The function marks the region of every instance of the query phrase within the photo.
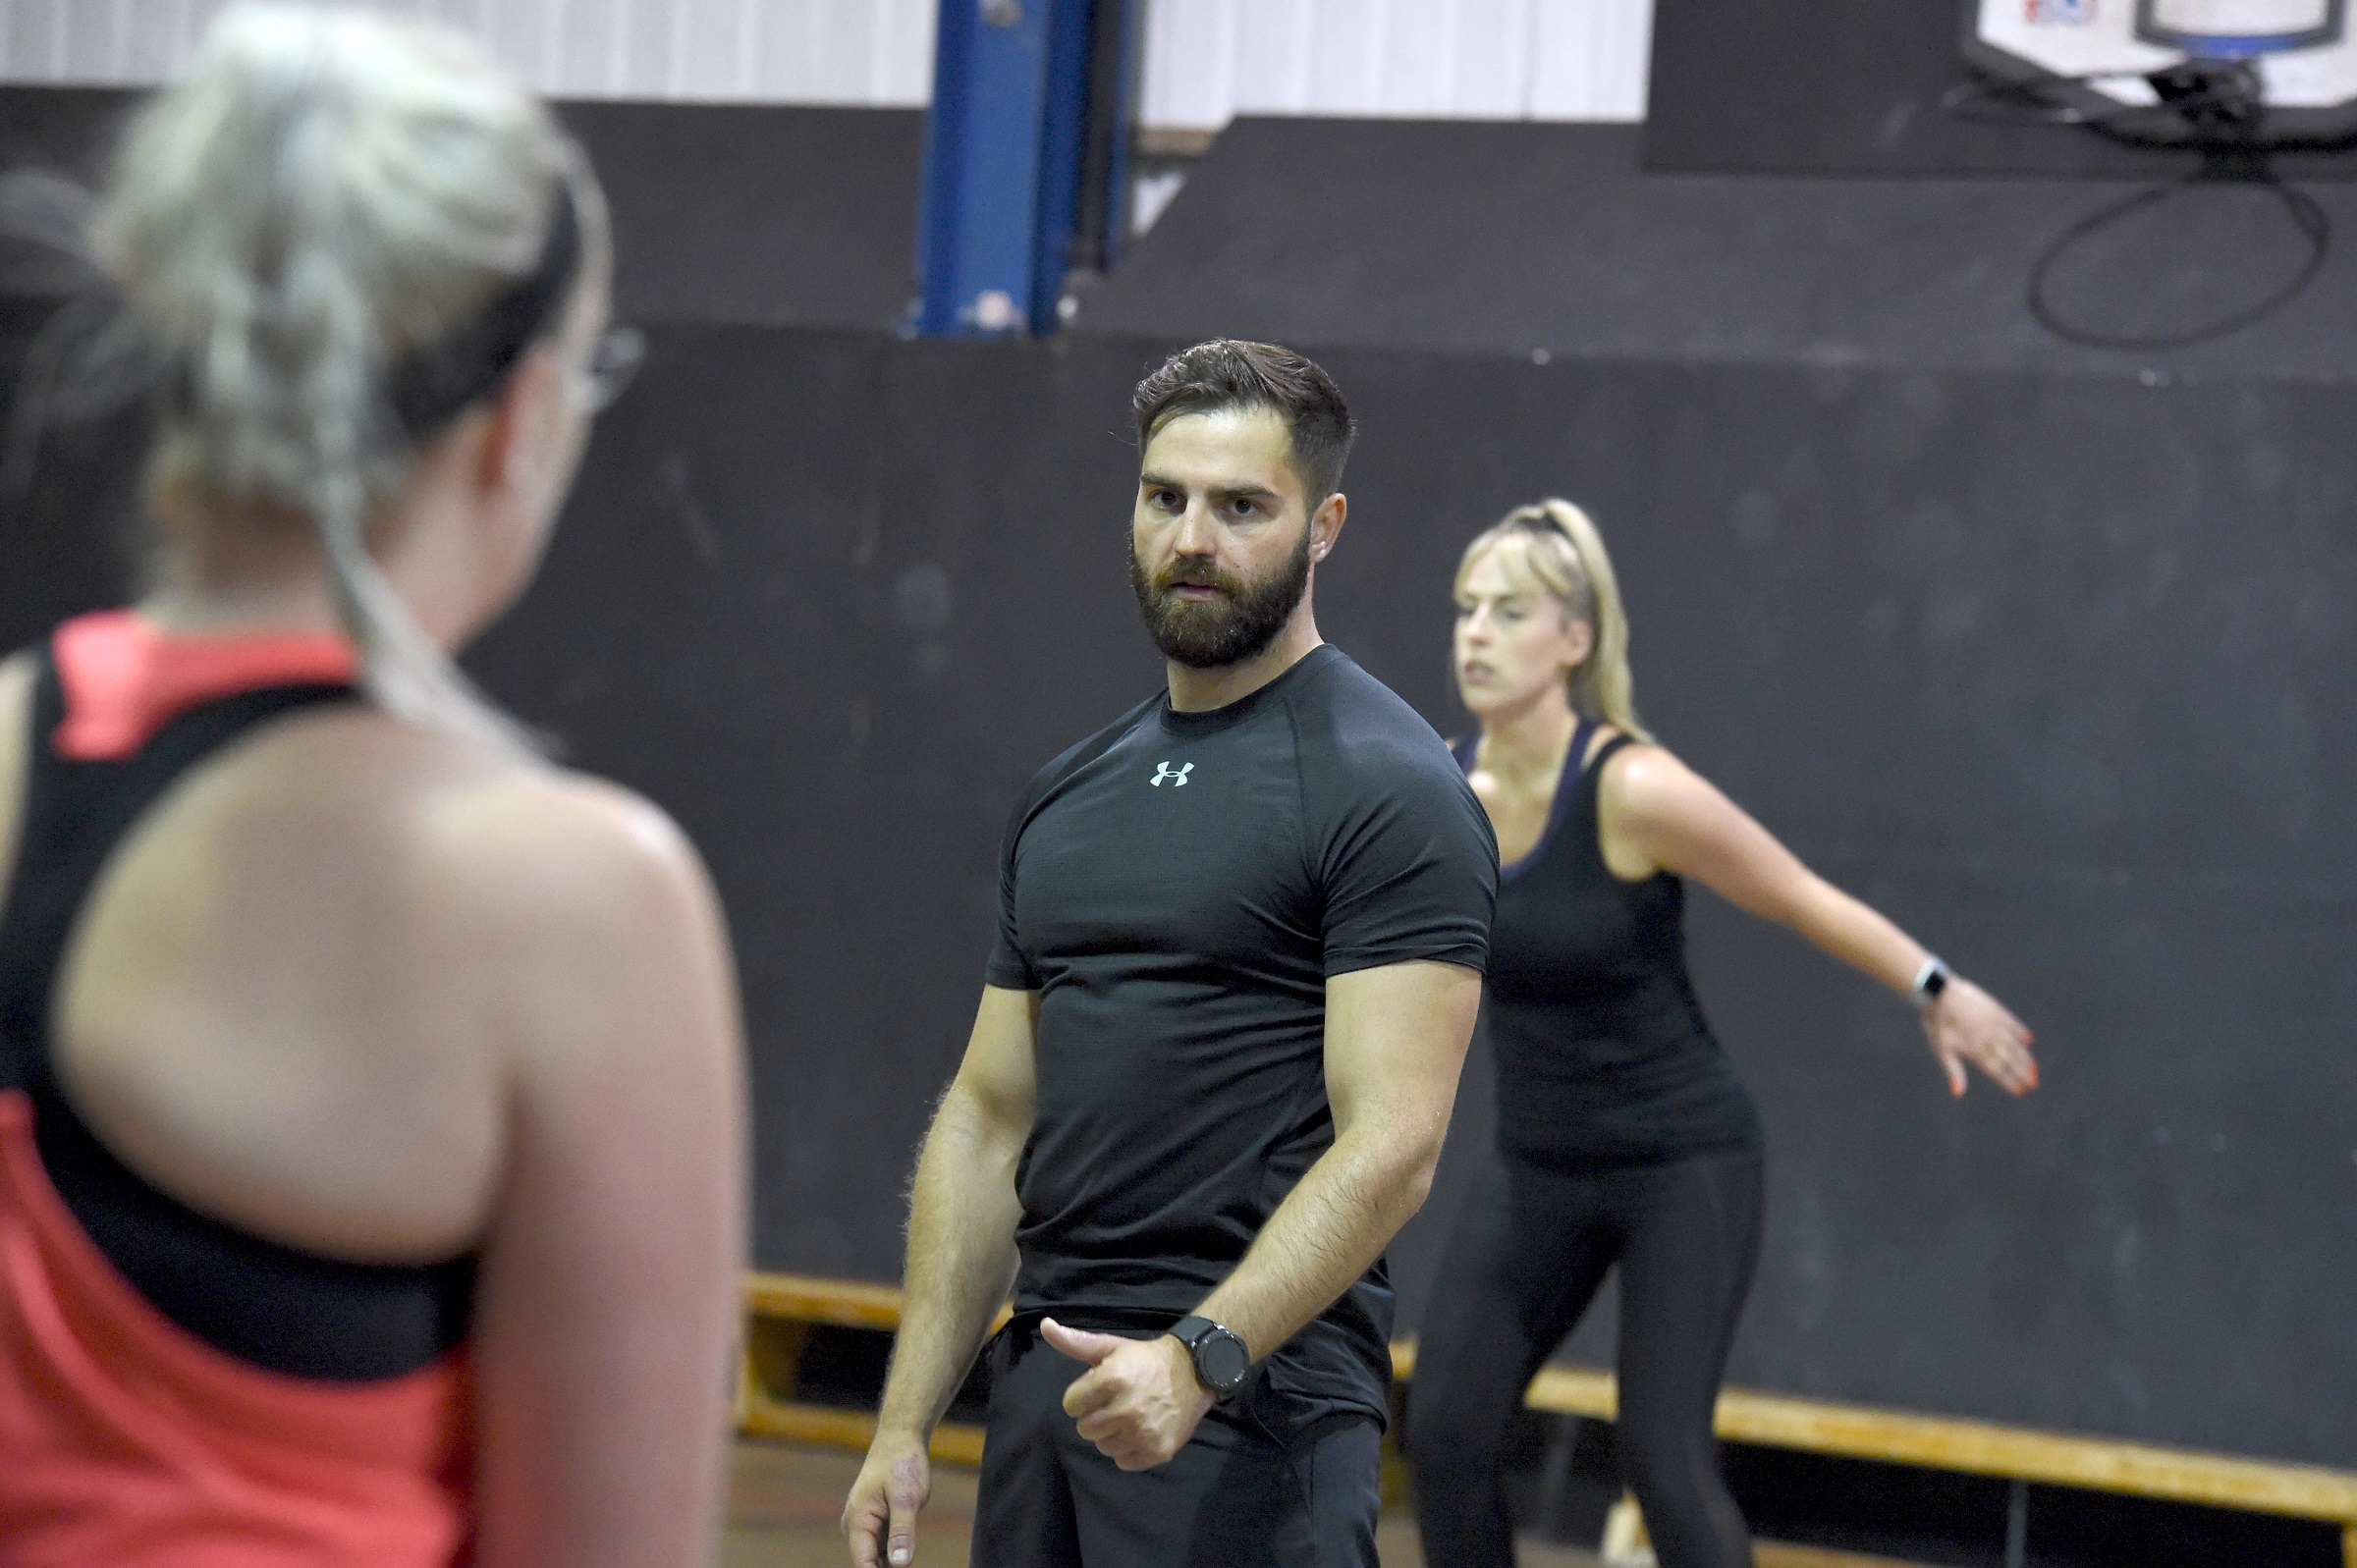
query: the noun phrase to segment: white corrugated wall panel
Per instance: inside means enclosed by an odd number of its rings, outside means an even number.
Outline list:
[[[617,54],[619,40],[627,35],[627,14],[630,0],[564,0],[564,7],[551,27],[549,68],[541,79],[551,92],[565,96],[609,96],[619,92]]]
[[[64,47],[65,67],[68,72],[119,75],[126,31],[128,0],[86,0],[78,4],[71,0],[59,0],[59,9],[66,31]]]
[[[1388,0],[1380,11],[1378,66],[1373,94],[1374,112],[1413,117],[1453,116],[1462,112],[1453,95],[1463,7],[1459,0],[1428,0],[1421,4]]]
[[[935,0],[357,0],[383,9],[435,16],[481,37],[495,56],[536,89],[555,95],[921,106],[930,96]],[[185,64],[204,25],[228,0],[0,0],[0,81],[146,85],[170,78]]]
[[[187,18],[187,6],[180,0],[116,0],[121,23],[120,49],[126,76],[162,77],[172,70],[180,56],[182,27]]]
[[[1384,56],[1390,40],[1392,5],[1386,0],[1301,0],[1313,14],[1313,24],[1306,33],[1309,55],[1307,113],[1376,116],[1384,112],[1381,93]]]
[[[0,62],[17,62],[22,76],[47,76],[52,52],[54,10],[43,0],[8,0],[0,8]],[[38,62],[39,72],[26,69]]]
[[[930,101],[935,60],[936,7],[932,0],[873,0],[881,19],[872,62],[868,102],[921,105]]]
[[[1649,74],[1652,20],[1652,0],[1538,0],[1530,113],[1531,119],[1585,119],[1638,121],[1644,119]]]
[[[1149,0],[1141,114],[1147,126],[1215,129],[1237,113],[1561,120],[1634,120],[1643,114],[1653,0]]]
[[[1250,85],[1254,92],[1282,93],[1286,88],[1277,79],[1264,79],[1256,69],[1274,62],[1282,68],[1294,58],[1281,51],[1254,51],[1238,49],[1239,0],[1148,0],[1138,111],[1147,126],[1218,126],[1226,117],[1212,118],[1213,106],[1236,102],[1238,87],[1235,75],[1239,59],[1256,71]],[[1252,9],[1256,30],[1273,15],[1300,9],[1302,0],[1261,0]]]
[[[839,0],[759,0],[751,6],[754,55],[750,96],[763,100],[814,103],[877,101],[908,86],[907,62],[887,60],[895,50],[905,56],[923,51],[925,71],[915,80],[915,101],[922,102],[929,90],[930,5],[919,1],[920,20],[927,25],[920,38],[906,26],[911,7],[897,0],[880,0],[865,6],[847,6]]]
[[[1314,21],[1310,0],[1273,0],[1260,4],[1232,0],[1224,8],[1226,23],[1217,36],[1218,54],[1190,72],[1189,102],[1206,93],[1219,93],[1231,102],[1263,106],[1266,113],[1301,113],[1310,93],[1310,61],[1305,45]],[[1149,82],[1156,76],[1153,67],[1140,65]],[[1164,8],[1155,0],[1146,0],[1152,13]]]
[[[660,99],[670,95],[675,57],[676,34],[669,6],[632,3],[627,7],[623,29],[617,43],[618,62],[614,91],[617,96],[643,99]]]
[[[1523,118],[1528,116],[1536,0],[1460,0],[1447,90],[1449,101],[1467,118]]]
[[[1146,125],[1216,129],[1236,113],[1625,120],[1643,115],[1652,0],[1148,0],[1141,112]],[[388,8],[434,14],[484,38],[496,55],[536,88],[561,95],[921,106],[929,94],[936,0],[372,0]],[[175,73],[221,0],[0,0],[0,80],[148,84]]]
[[[671,22],[672,46],[664,97],[731,98],[740,94],[738,66],[742,54],[744,0],[665,0]]]

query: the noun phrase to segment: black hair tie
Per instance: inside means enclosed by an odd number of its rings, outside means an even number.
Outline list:
[[[468,322],[435,345],[411,351],[393,365],[388,378],[388,402],[401,427],[414,442],[429,439],[501,385],[532,346],[542,339],[569,298],[581,268],[582,238],[576,200],[569,182],[560,181],[547,242],[534,268],[497,296]]]

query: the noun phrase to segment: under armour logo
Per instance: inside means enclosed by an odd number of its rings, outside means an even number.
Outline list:
[[[1150,782],[1158,787],[1168,781],[1178,786],[1184,786],[1194,766],[1191,762],[1173,769],[1168,761],[1158,763],[1157,772]]]

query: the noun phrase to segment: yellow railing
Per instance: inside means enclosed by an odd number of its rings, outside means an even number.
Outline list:
[[[2320,1468],[1730,1389],[1717,1404],[1716,1432],[1729,1441],[2330,1522],[2342,1526],[2346,1568],[2357,1568],[2357,1474]],[[872,1416],[795,1400],[798,1359],[813,1325],[835,1325],[892,1331],[900,1322],[901,1293],[893,1287],[757,1272],[748,1277],[746,1348],[738,1403],[740,1431],[753,1434],[863,1446],[874,1433]],[[1544,1369],[1531,1383],[1526,1402],[1534,1409],[1611,1421],[1617,1416],[1617,1382],[1610,1373],[1559,1366]],[[977,1428],[945,1425],[933,1439],[935,1456],[952,1462],[978,1463],[983,1435]],[[1416,1364],[1413,1340],[1392,1347],[1396,1376],[1411,1380]]]

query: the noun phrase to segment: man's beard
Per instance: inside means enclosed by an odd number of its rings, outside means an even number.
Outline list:
[[[1148,630],[1159,650],[1168,658],[1197,670],[1240,664],[1264,651],[1286,624],[1305,592],[1310,572],[1309,528],[1304,525],[1297,551],[1268,577],[1248,585],[1235,575],[1181,562],[1174,564],[1150,580],[1133,548],[1130,557],[1131,579]],[[1212,600],[1184,600],[1172,591],[1181,585],[1217,587],[1223,597]]]

